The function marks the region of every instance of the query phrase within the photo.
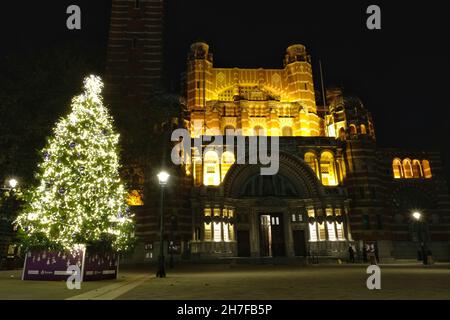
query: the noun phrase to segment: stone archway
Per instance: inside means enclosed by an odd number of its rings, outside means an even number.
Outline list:
[[[228,198],[240,198],[243,196],[252,196],[246,192],[245,187],[254,180],[255,185],[263,184],[262,188],[269,188],[267,183],[271,184],[276,189],[277,185],[281,186],[278,190],[274,190],[268,194],[264,192],[255,192],[254,197],[271,196],[294,197],[298,199],[317,198],[320,196],[321,192],[320,184],[315,175],[306,163],[302,160],[294,156],[283,153],[280,153],[279,166],[279,170],[277,174],[273,176],[260,176],[260,165],[244,165],[234,164],[230,169],[223,183],[224,196]]]
[[[246,220],[241,229],[238,224],[237,242],[238,253],[250,246],[252,256],[271,257],[293,255],[293,230],[291,224],[290,212],[298,204],[298,200],[315,199],[320,198],[322,188],[319,181],[309,166],[302,160],[292,155],[280,153],[278,173],[272,176],[262,176],[260,171],[261,165],[244,165],[234,164],[230,169],[223,183],[223,190],[224,198],[233,202],[237,207],[236,216],[245,212]],[[305,245],[304,251],[306,252],[306,237],[304,241]]]

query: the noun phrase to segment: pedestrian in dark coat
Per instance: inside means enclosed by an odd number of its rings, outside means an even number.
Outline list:
[[[367,261],[367,245],[364,245],[363,248],[363,262],[366,263]]]
[[[349,262],[351,263],[355,263],[355,259],[354,250],[352,246],[350,244],[348,249],[349,255]]]

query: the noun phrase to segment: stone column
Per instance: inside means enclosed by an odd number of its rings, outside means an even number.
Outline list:
[[[288,257],[294,257],[295,255],[293,243],[293,237],[292,232],[293,234],[291,220],[290,218],[291,214],[288,209],[285,213],[284,211],[283,217],[284,221],[285,221],[283,230],[285,235],[285,239],[286,255]]]
[[[250,235],[249,234],[250,240],[250,245],[251,257],[259,257],[260,253],[259,242],[259,222],[257,213],[253,211],[255,210],[250,209],[249,217],[250,227],[249,231]]]

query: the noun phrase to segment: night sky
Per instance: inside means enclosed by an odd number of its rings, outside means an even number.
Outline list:
[[[448,37],[447,14],[444,1],[410,2],[408,1],[289,1],[278,0],[274,1],[218,1],[173,0],[167,4],[166,25],[166,71],[167,87],[176,90],[179,86],[179,74],[184,70],[186,58],[190,43],[199,40],[207,41],[214,56],[215,66],[228,67],[281,67],[286,47],[293,43],[304,43],[312,56],[316,87],[319,88],[318,61],[322,60],[326,86],[342,85],[346,93],[359,96],[373,115],[379,144],[384,146],[431,147],[448,150],[450,144],[446,141],[450,131],[450,114],[447,100],[450,51],[446,44]],[[85,54],[105,57],[111,0],[82,1],[72,0],[48,1],[19,1],[2,4],[0,8],[0,54],[13,55],[23,51],[43,50],[68,43],[89,47]],[[66,29],[66,7],[71,4],[78,4],[82,10],[82,31],[70,31]],[[379,4],[382,11],[382,30],[370,31],[366,28],[366,9],[369,4]],[[103,70],[104,64],[99,64],[99,71]]]

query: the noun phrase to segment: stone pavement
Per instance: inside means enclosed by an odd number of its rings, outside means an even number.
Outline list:
[[[68,300],[112,300],[117,298],[140,285],[149,280],[150,276],[148,275],[141,275],[139,276],[132,276],[128,277],[125,281],[119,281],[99,288],[94,290],[88,291],[84,293],[65,299]]]
[[[269,300],[282,299],[450,299],[450,265],[427,267],[418,264],[409,266],[401,265],[396,266],[386,265],[381,265],[381,290],[367,290],[366,281],[369,275],[365,273],[367,266],[359,265],[324,265],[303,267],[285,266],[240,266],[226,269],[212,266],[191,266],[185,269],[168,271],[168,277],[164,279],[154,279],[122,295],[119,299],[265,299]]]
[[[277,265],[199,265],[176,265],[174,269],[167,269],[167,277],[162,279],[156,278],[154,267],[122,267],[118,280],[111,281],[83,282],[81,290],[68,290],[64,282],[20,281],[20,271],[0,271],[0,299],[99,299],[103,300],[116,299],[169,299],[187,299],[191,300],[204,299],[262,299],[267,300],[290,299],[450,299],[450,264],[423,266],[419,264],[401,265],[381,265],[381,290],[367,290],[366,281],[369,276],[366,272],[367,265],[323,265],[301,266]]]

